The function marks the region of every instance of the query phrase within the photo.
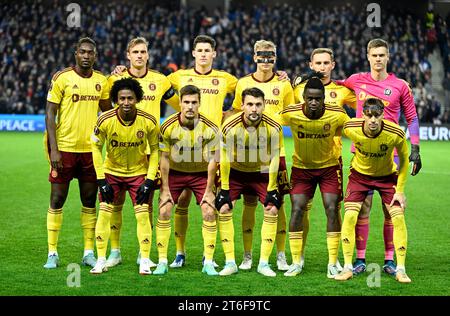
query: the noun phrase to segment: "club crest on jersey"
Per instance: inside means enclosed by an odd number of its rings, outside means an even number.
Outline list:
[[[95,88],[99,93],[101,90],[101,86],[98,82],[95,86]]]
[[[156,90],[156,85],[154,83],[150,83],[149,85],[149,89],[152,91]]]
[[[98,127],[97,125],[94,129],[94,135],[98,135],[100,132]]]
[[[188,82],[193,82],[193,80],[194,79],[190,78],[189,77]]]
[[[51,177],[53,178],[57,178],[58,177],[58,173],[57,170],[52,169],[51,172]]]
[[[215,78],[213,79],[212,80],[212,84],[215,85],[219,85],[219,80]]]
[[[386,88],[384,91],[384,95],[389,96],[393,93],[392,92],[390,89]]]
[[[388,150],[388,146],[385,144],[381,144],[380,146],[380,150],[385,152],[386,151]]]
[[[332,91],[330,93],[330,97],[332,98],[336,98],[337,96],[336,92]]]
[[[136,134],[137,138],[143,138],[144,136],[144,131],[142,130],[138,130]]]
[[[273,91],[273,95],[278,96],[280,94],[280,90],[278,88],[274,88]]]
[[[323,126],[323,130],[326,132],[330,130],[331,126],[329,123],[327,123]]]

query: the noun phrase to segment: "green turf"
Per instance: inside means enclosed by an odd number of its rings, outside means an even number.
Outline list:
[[[402,285],[382,273],[379,287],[368,287],[367,274],[342,283],[326,279],[327,255],[325,233],[325,217],[318,191],[311,216],[311,226],[306,256],[306,267],[300,276],[293,278],[284,277],[280,271],[275,279],[264,277],[256,273],[256,266],[249,272],[241,272],[229,277],[208,277],[201,273],[202,241],[201,234],[201,216],[198,208],[192,207],[189,216],[189,228],[187,240],[187,265],[182,269],[170,269],[168,274],[162,277],[139,275],[135,261],[138,251],[135,221],[129,200],[124,207],[124,223],[122,241],[123,264],[101,275],[93,276],[86,267],[81,267],[80,287],[68,287],[67,279],[72,279],[67,267],[71,263],[79,263],[82,255],[82,234],[80,226],[80,205],[78,194],[77,182],[73,181],[67,202],[64,208],[64,218],[58,250],[61,260],[61,268],[49,271],[43,269],[47,253],[46,213],[49,199],[48,166],[42,148],[42,135],[30,133],[0,133],[0,204],[1,208],[0,235],[1,268],[0,273],[0,295],[194,295],[198,296],[221,295],[384,295],[450,295],[450,288],[448,247],[450,214],[448,207],[450,200],[450,144],[446,142],[421,142],[421,153],[424,167],[418,177],[409,177],[406,189],[408,204],[406,216],[409,236],[407,270],[413,284]],[[382,213],[379,207],[375,207],[371,217],[371,227],[367,255],[368,263],[383,264]],[[236,255],[238,265],[242,256],[242,238],[240,232],[241,203],[239,201],[235,211]],[[254,248],[254,266],[259,256],[259,243],[262,211],[259,206],[257,214],[257,223]],[[349,142],[344,139],[344,171],[349,168]],[[224,260],[222,248],[219,241],[215,257],[221,266]],[[172,236],[169,252],[169,262],[174,258],[175,244]],[[292,142],[289,138],[286,142],[287,153],[292,152]],[[157,262],[156,250],[153,245],[151,257]],[[286,197],[288,219],[290,212],[290,200]],[[380,206],[378,194],[373,205]],[[275,263],[273,252],[270,263]],[[290,262],[289,246],[287,247],[288,257]]]

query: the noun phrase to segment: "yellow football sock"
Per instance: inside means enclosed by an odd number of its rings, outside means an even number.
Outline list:
[[[352,265],[352,260],[355,244],[355,228],[361,206],[361,204],[353,202],[345,202],[344,205],[345,211],[343,223],[341,230],[341,236],[344,259],[345,265]]]
[[[219,214],[219,231],[223,249],[225,254],[226,262],[235,261],[234,242],[234,227],[232,217],[232,212],[227,214]]]
[[[134,205],[135,212],[135,216],[137,221],[137,235],[138,241],[140,246],[141,258],[149,258],[150,251],[152,239],[152,230],[149,219],[148,204],[141,205]]]
[[[301,258],[301,252],[303,241],[303,231],[297,231],[295,232],[289,232],[289,241],[292,258],[292,263],[295,264],[300,264]]]
[[[100,205],[98,218],[95,229],[96,242],[97,252],[98,257],[106,257],[106,253],[111,230],[110,225],[110,220],[112,215],[113,209],[113,205],[105,203],[106,202],[101,202]]]
[[[263,222],[261,230],[261,242],[260,261],[268,262],[271,253],[273,249],[277,228],[277,215],[272,215],[264,214]]]
[[[213,257],[215,249],[217,232],[217,227],[216,222],[215,220],[211,222],[203,220],[202,230],[202,234],[204,243],[204,252],[205,260],[213,260]]]
[[[397,262],[397,266],[405,266],[407,247],[407,231],[405,219],[403,211],[400,207],[396,207],[394,206],[389,212],[392,222],[394,230],[393,239],[395,250]]]
[[[256,200],[255,203],[244,202],[242,217],[242,228],[243,236],[244,252],[251,252],[252,250],[253,232],[255,224],[255,216],[257,204]]]
[[[278,218],[276,236],[276,240],[277,252],[285,252],[286,236],[286,215],[284,206],[284,202],[278,211]]]
[[[309,200],[307,204],[306,209],[303,216],[303,240],[301,252],[301,256],[305,257],[305,250],[307,237],[309,232],[310,217],[310,212],[312,208],[313,200]]]
[[[339,242],[340,240],[341,232],[327,232],[327,246],[329,258],[329,264],[336,264],[338,256]]]
[[[110,239],[111,245],[111,249],[120,249],[120,236],[122,224],[122,212],[123,204],[121,205],[113,205],[113,212],[112,212],[110,225],[111,229]]]
[[[81,225],[83,230],[84,244],[84,250],[94,250],[95,227],[96,225],[96,208],[89,208],[82,206],[81,213]]]
[[[48,209],[47,218],[48,243],[48,251],[57,252],[57,246],[59,234],[61,228],[63,217],[62,208],[58,209],[53,209],[49,207]]]
[[[188,226],[188,208],[186,207],[181,207],[177,206],[174,217],[174,222],[175,238],[177,253],[185,253],[185,246],[186,234]]]
[[[160,262],[163,261],[167,262],[167,258],[168,248],[170,238],[171,230],[171,223],[170,219],[168,220],[163,220],[159,219],[157,220],[156,229],[156,241],[158,253],[158,257]]]

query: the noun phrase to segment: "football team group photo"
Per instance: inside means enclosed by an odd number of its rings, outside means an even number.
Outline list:
[[[447,271],[448,205],[450,117],[450,5],[435,0],[406,7],[404,3],[314,2],[260,2],[214,1],[202,4],[192,1],[68,3],[41,0],[0,4],[5,15],[0,18],[1,41],[0,94],[1,159],[2,253],[9,258],[2,273],[3,295],[94,295],[221,296],[450,295]]]

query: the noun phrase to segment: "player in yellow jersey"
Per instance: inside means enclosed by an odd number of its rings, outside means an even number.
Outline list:
[[[224,71],[213,69],[213,61],[216,56],[216,41],[208,35],[199,35],[194,40],[192,54],[195,63],[194,68],[186,69],[181,69],[169,75],[168,77],[173,87],[178,91],[185,85],[195,85],[200,89],[202,95],[200,112],[218,126],[221,125],[223,116],[222,109],[226,95],[234,92],[237,81],[236,77]],[[177,251],[177,256],[170,266],[175,268],[184,266],[185,262],[185,243],[188,224],[188,209],[193,193],[189,190],[184,190],[175,211],[174,220],[174,228]],[[284,72],[276,72],[280,75],[279,80],[286,80],[288,75]],[[113,73],[119,73],[124,70],[124,66],[117,66]]]
[[[310,58],[309,66],[312,71],[312,73],[298,78],[298,80],[293,80],[295,103],[304,103],[303,94],[305,85],[307,80],[315,76],[319,77],[325,88],[325,104],[341,107],[348,106],[356,110],[356,97],[353,91],[341,85],[336,84],[331,78],[333,69],[335,68],[334,52],[328,48],[317,48],[312,51]],[[310,211],[312,207],[312,199],[310,200],[303,218],[303,245],[301,257],[301,265],[304,266],[304,251],[309,230],[309,221]],[[341,137],[336,137],[335,140],[338,145],[334,148],[336,157],[341,157],[342,148]]]
[[[327,278],[334,278],[341,270],[337,262],[341,225],[338,205],[342,199],[342,179],[340,157],[330,154],[336,151],[338,145],[335,141],[335,137],[340,137],[344,123],[350,119],[341,107],[325,104],[325,90],[320,78],[314,77],[307,81],[303,94],[304,103],[291,106],[281,112],[281,120],[283,124],[291,127],[294,141],[293,165],[291,175],[291,194],[292,210],[289,227],[289,240],[293,262],[285,276],[297,276],[302,270],[301,258],[303,239],[303,218],[307,209],[308,202],[313,198],[317,185],[319,185],[327,220],[327,245],[329,258],[327,270]]]
[[[143,110],[152,115],[158,120],[160,117],[160,108],[162,100],[172,106],[175,110],[179,111],[179,99],[168,78],[163,74],[157,71],[148,68],[149,53],[148,50],[148,43],[144,37],[136,37],[129,41],[127,48],[127,58],[130,62],[129,68],[125,68],[120,74],[113,74],[108,79],[110,86],[118,79],[130,77],[136,79],[140,84],[144,92],[143,100],[137,105],[137,108]]]
[[[276,119],[276,114],[289,105],[294,103],[294,97],[292,87],[288,80],[280,81],[274,70],[276,62],[276,46],[272,41],[260,40],[254,44],[254,55],[253,59],[257,66],[255,72],[240,79],[237,84],[233,104],[233,113],[241,112],[242,106],[242,102],[241,95],[243,90],[252,87],[256,87],[262,90],[265,96],[265,108],[264,113]],[[253,233],[255,222],[255,212],[257,205],[257,197],[248,194],[244,194],[243,202],[242,229],[244,248],[243,260],[239,268],[243,270],[250,270],[252,265],[252,249]],[[290,268],[286,261],[285,251],[286,237],[286,216],[284,208],[284,203],[278,211],[278,217],[276,241],[277,251],[277,266],[278,270],[286,271]],[[281,195],[288,194],[290,188],[286,168],[285,151],[283,146],[280,153],[280,168],[278,176],[278,184]]]
[[[144,37],[137,37],[129,41],[127,48],[127,57],[130,62],[129,68],[125,68],[121,74],[111,75],[108,79],[109,87],[118,79],[131,77],[137,80],[140,84],[144,92],[143,100],[137,104],[137,108],[146,112],[154,116],[159,125],[160,119],[160,109],[162,100],[171,105],[175,110],[179,111],[179,99],[166,76],[154,70],[148,68],[148,62],[149,56],[148,47],[148,43]],[[114,209],[111,218],[111,233],[110,237],[111,243],[111,252],[107,261],[107,267],[112,267],[122,263],[122,258],[120,250],[120,235],[122,223],[122,210],[125,194],[123,197],[117,201],[118,205],[114,205]],[[152,224],[153,204],[153,192],[152,190],[149,202],[150,221]],[[150,266],[154,267],[157,265],[150,260]],[[140,259],[139,255],[137,262],[139,265]]]
[[[212,121],[215,125],[220,126],[222,121],[222,108],[226,95],[233,93],[237,82],[236,77],[224,71],[213,69],[213,61],[216,56],[216,43],[214,39],[209,36],[203,35],[199,35],[194,40],[192,53],[195,63],[194,68],[188,69],[181,69],[167,76],[175,90],[179,91],[184,85],[195,85],[200,89],[202,97],[200,111],[205,117]],[[184,266],[185,262],[185,242],[188,223],[188,209],[193,193],[189,190],[184,190],[178,201],[174,217],[174,229],[177,252],[177,256],[170,266],[174,268]],[[113,71],[119,73],[123,70],[123,66],[119,66]]]
[[[94,254],[94,232],[96,220],[96,209],[95,209],[97,190],[96,175],[92,159],[92,152],[90,140],[90,135],[94,127],[99,110],[105,111],[111,108],[107,87],[107,80],[105,76],[93,69],[97,56],[96,44],[91,38],[80,38],[76,46],[75,55],[76,65],[58,72],[53,76],[48,93],[46,109],[46,126],[45,143],[48,153],[51,166],[49,177],[51,185],[51,194],[47,217],[48,245],[48,257],[44,268],[49,269],[57,268],[59,261],[57,244],[63,216],[63,206],[66,200],[71,180],[74,178],[78,178],[82,206],[81,211],[81,222],[84,238],[84,253],[82,261],[83,265],[95,266],[96,260]]]
[[[408,170],[408,149],[405,134],[398,125],[387,120],[383,119],[384,105],[380,99],[370,98],[363,103],[363,118],[351,120],[344,125],[344,133],[355,145],[355,154],[351,164],[350,174],[344,201],[345,212],[341,236],[345,264],[344,269],[335,279],[341,281],[350,279],[353,275],[352,259],[355,245],[355,227],[362,205],[370,190],[377,190],[380,194],[383,203],[391,217],[394,230],[394,245],[397,259],[396,280],[402,283],[410,283],[411,279],[406,275],[405,262],[407,247],[407,232],[404,214],[406,203],[406,197],[404,191]],[[393,158],[396,148],[400,162],[398,170]]]
[[[166,274],[168,270],[167,252],[171,231],[170,219],[173,206],[177,204],[178,200],[184,189],[192,190],[201,209],[203,220],[202,230],[204,255],[205,259],[202,272],[211,275],[218,275],[213,264],[213,258],[216,242],[217,229],[214,203],[215,195],[214,182],[217,170],[216,151],[218,155],[219,137],[218,127],[203,115],[199,111],[201,97],[199,88],[192,85],[187,85],[180,89],[180,100],[181,112],[173,114],[161,125],[160,140],[161,159],[160,164],[162,183],[160,193],[160,207],[158,219],[156,226],[156,242],[158,246],[159,264],[152,274],[159,275]]]
[[[173,87],[178,91],[185,85],[195,85],[201,90],[201,100],[200,113],[213,122],[215,125],[220,126],[222,122],[223,105],[226,95],[234,92],[237,81],[236,77],[224,71],[213,69],[213,61],[216,56],[216,41],[208,35],[199,35],[194,40],[192,54],[195,63],[194,68],[186,69],[181,69],[167,76],[171,82]],[[175,268],[184,266],[186,253],[185,244],[188,222],[188,209],[193,193],[189,190],[184,190],[179,198],[174,217],[174,229],[177,252],[175,260],[171,263],[170,267]],[[214,261],[214,267],[218,267]]]
[[[273,277],[277,275],[270,267],[268,261],[273,248],[277,230],[277,215],[282,199],[277,187],[277,178],[279,165],[280,149],[283,141],[281,125],[264,113],[264,94],[259,88],[249,88],[242,91],[242,107],[243,113],[236,114],[227,119],[222,126],[222,136],[220,157],[221,189],[216,198],[216,208],[219,212],[219,226],[220,236],[226,259],[226,263],[223,269],[219,274],[225,276],[239,272],[235,262],[234,239],[234,227],[232,217],[232,210],[235,203],[243,192],[254,192],[264,206],[264,218],[261,233],[261,246],[259,263],[257,271],[265,276]]]
[[[158,136],[159,132],[158,123],[154,117],[146,112],[136,108],[136,104],[142,100],[144,94],[139,82],[131,78],[125,78],[117,81],[113,84],[110,94],[112,100],[117,107],[101,115],[98,119],[92,138],[92,146],[94,162],[100,191],[100,208],[99,215],[95,230],[98,256],[97,264],[90,272],[95,275],[107,271],[106,260],[106,253],[110,232],[110,220],[113,210],[113,203],[123,195],[122,191],[128,191],[133,203],[137,222],[137,234],[141,255],[139,273],[143,275],[151,274],[149,257],[152,238],[152,230],[149,219],[148,204],[150,194],[158,168]],[[106,143],[106,157],[103,162],[102,149]],[[147,145],[150,149],[150,156],[148,159],[146,151]]]
[[[217,125],[220,126],[225,116],[222,110],[226,95],[234,92],[237,81],[236,77],[224,71],[213,69],[213,61],[216,56],[216,41],[209,36],[203,35],[199,35],[194,39],[192,55],[194,58],[195,64],[194,68],[176,71],[168,76],[174,88],[178,90],[185,85],[192,84],[200,88],[202,95],[200,112]],[[192,195],[189,190],[185,190],[179,199],[174,218],[175,237],[177,250],[177,256],[169,267],[182,267],[185,263],[185,243],[188,224],[188,208]],[[278,80],[286,80],[288,75],[284,72],[277,72],[279,76]],[[213,264],[217,269],[217,264]]]
[[[317,48],[312,51],[310,58],[309,67],[313,72],[307,76],[300,77],[300,82],[294,80],[294,95],[296,103],[303,103],[303,91],[307,80],[312,77],[318,75],[322,82],[325,88],[325,103],[331,105],[342,107],[346,105],[356,110],[356,97],[353,91],[341,85],[336,84],[331,78],[332,72],[335,67],[334,52],[328,48]]]
[[[180,91],[181,88],[187,85],[196,85],[200,90],[202,95],[201,102],[200,113],[212,121],[215,125],[220,126],[222,122],[223,105],[226,95],[234,93],[237,81],[236,77],[224,71],[213,69],[213,61],[216,56],[216,41],[211,37],[204,35],[199,35],[194,40],[192,54],[195,61],[195,67],[187,69],[181,69],[169,75],[168,78],[175,90]]]
[[[411,153],[409,159],[413,163],[411,175],[416,176],[422,167],[420,154],[419,137],[419,123],[413,96],[408,83],[387,71],[388,63],[390,59],[389,46],[388,42],[380,38],[376,38],[369,41],[367,45],[367,56],[370,66],[370,71],[354,74],[345,80],[337,82],[355,91],[358,105],[356,113],[356,117],[362,117],[362,109],[365,99],[374,97],[383,100],[385,106],[384,111],[384,119],[398,124],[401,113],[402,111],[406,120],[411,144]],[[372,204],[372,198],[373,194],[369,193],[359,213],[358,220],[356,224],[356,259],[354,263],[354,274],[364,273],[366,269],[366,261],[365,263],[367,241],[369,234],[370,222],[369,217]],[[396,268],[394,260],[393,224],[389,215],[383,204],[383,212],[385,216],[383,231],[384,243],[385,249],[383,271],[390,275],[395,275]],[[395,163],[398,165],[398,157],[394,156]]]

